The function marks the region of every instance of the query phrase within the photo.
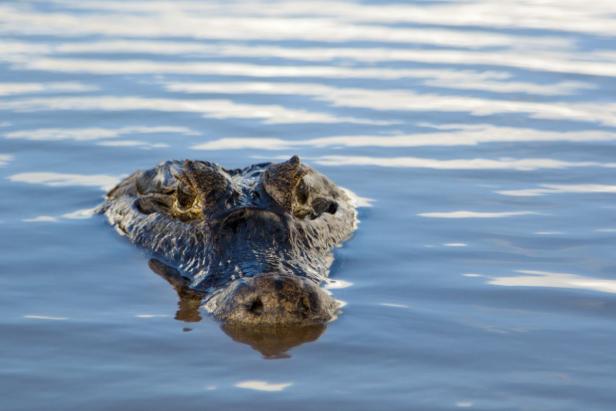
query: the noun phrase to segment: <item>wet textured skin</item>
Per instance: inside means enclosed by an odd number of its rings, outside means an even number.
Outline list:
[[[176,318],[186,321],[199,321],[199,308],[203,308],[224,323],[226,332],[239,341],[252,338],[256,325],[261,330],[269,328],[279,330],[288,327],[313,327],[308,335],[314,340],[320,333],[316,329],[334,318],[338,307],[336,302],[320,285],[326,278],[333,259],[333,248],[349,238],[356,226],[356,210],[349,195],[324,176],[301,162],[296,155],[286,162],[257,164],[243,169],[228,170],[216,164],[202,161],[168,161],[146,171],[137,171],[122,181],[108,193],[101,210],[113,226],[133,242],[153,253],[150,268],[174,286],[180,298],[180,307]]]

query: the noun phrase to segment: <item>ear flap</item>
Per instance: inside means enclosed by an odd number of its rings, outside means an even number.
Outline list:
[[[181,183],[178,187],[178,194],[181,190],[185,196],[198,196],[204,204],[215,200],[217,195],[227,191],[229,184],[227,177],[216,167],[208,163],[197,161],[192,161],[186,160],[183,165],[183,172],[176,176]]]
[[[287,211],[292,212],[295,198],[295,191],[302,178],[306,173],[306,169],[302,165],[298,156],[294,155],[288,161],[281,163],[271,165],[265,172],[264,177],[264,188],[267,193],[276,203]]]

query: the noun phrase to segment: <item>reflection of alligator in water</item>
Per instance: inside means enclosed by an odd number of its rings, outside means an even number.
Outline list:
[[[317,324],[295,327],[247,327],[231,323],[225,323],[222,327],[223,331],[235,341],[249,345],[254,349],[260,352],[266,358],[273,359],[290,357],[286,352],[290,349],[301,344],[317,340],[325,330],[326,324]]]
[[[180,307],[176,318],[186,321],[198,321],[200,306],[225,324],[225,330],[236,340],[265,341],[263,335],[246,327],[279,329],[270,336],[282,335],[281,328],[323,325],[334,318],[337,308],[335,300],[318,285],[326,278],[333,259],[331,250],[351,235],[356,226],[356,211],[349,195],[325,177],[302,163],[296,155],[286,162],[258,164],[242,169],[229,170],[213,163],[198,161],[168,161],[152,169],[133,173],[110,191],[101,209],[113,226],[135,243],[153,252],[156,258],[150,261],[150,267],[173,285],[180,296]],[[277,340],[290,345],[317,338],[320,332],[303,333],[306,338],[295,341],[288,335]]]

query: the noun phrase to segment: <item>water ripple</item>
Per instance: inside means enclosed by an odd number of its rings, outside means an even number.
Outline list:
[[[2,302],[3,401],[9,409],[48,409],[52,395],[57,409],[180,409],[285,409],[390,410],[467,409],[613,410],[613,374],[615,266],[614,173],[616,166],[616,9],[613,0],[408,1],[164,0],[24,0],[0,2],[0,111],[1,226],[10,230],[0,238]],[[345,312],[325,330],[309,330],[300,337],[284,331],[275,338],[222,328],[204,317],[200,322],[180,322],[175,292],[148,270],[144,254],[110,232],[94,214],[102,194],[126,174],[169,159],[196,158],[218,162],[232,169],[254,161],[286,160],[295,153],[342,185],[360,208],[361,229],[337,253],[326,288],[335,288]],[[279,360],[264,362],[256,351]]]
[[[6,178],[11,181],[19,183],[38,184],[53,187],[82,186],[91,187],[97,187],[102,190],[107,191],[114,187],[120,179],[117,177],[106,175],[89,175],[65,173],[47,172],[27,172],[12,175]]]
[[[541,184],[539,188],[508,190],[501,190],[496,192],[502,195],[517,197],[533,197],[551,194],[567,193],[572,194],[597,193],[616,193],[616,185],[586,184],[577,184],[573,185],[561,184]]]
[[[492,285],[515,287],[537,287],[560,288],[569,288],[583,290],[589,290],[607,293],[616,293],[616,280],[592,278],[574,274],[527,270],[516,270],[522,275],[507,277],[496,277],[486,281]]]
[[[324,156],[312,159],[315,163],[330,166],[372,166],[402,168],[422,168],[446,170],[503,170],[532,171],[542,169],[559,169],[592,167],[605,168],[616,168],[616,163],[605,163],[590,161],[574,162],[545,158],[511,159],[512,158],[492,159],[473,158],[469,159],[454,159],[444,160],[414,157],[389,157],[385,158],[362,156]]]
[[[486,218],[490,219],[495,218],[502,218],[533,215],[538,215],[539,213],[531,211],[497,211],[493,212],[458,210],[459,211],[437,212],[424,212],[417,214],[419,217],[450,219],[463,219]]]
[[[13,156],[6,154],[0,154],[0,167],[4,166],[10,162],[12,159],[13,161]]]

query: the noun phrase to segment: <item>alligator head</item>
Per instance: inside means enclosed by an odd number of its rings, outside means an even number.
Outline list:
[[[347,192],[293,156],[289,161],[275,164],[258,164],[242,169],[230,170],[213,163],[199,161],[167,162],[149,170],[134,173],[109,192],[102,209],[111,223],[134,242],[151,251],[157,259],[149,265],[174,286],[181,298],[179,317],[184,320],[199,319],[196,307],[202,307],[233,330],[237,325],[275,327],[306,326],[326,323],[335,317],[338,304],[320,285],[326,278],[333,259],[332,250],[350,236],[356,225],[356,211]]]

